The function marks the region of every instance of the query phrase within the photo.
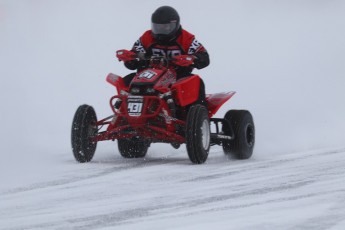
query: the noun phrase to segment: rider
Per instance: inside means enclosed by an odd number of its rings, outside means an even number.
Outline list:
[[[172,58],[174,63],[178,66],[176,70],[177,75],[177,79],[190,76],[194,67],[198,69],[201,69],[209,65],[209,56],[207,51],[201,43],[196,40],[194,35],[183,29],[180,24],[180,18],[178,12],[173,8],[169,6],[161,6],[152,14],[151,21],[151,30],[146,31],[135,43],[131,51],[135,53],[145,53],[145,56],[165,56],[168,58]],[[141,61],[136,59],[127,61],[124,63],[127,68],[131,70],[140,70],[147,67],[147,62]],[[201,79],[200,90],[200,97],[199,99],[200,103],[205,104],[205,89],[203,81]],[[129,85],[136,73],[132,73],[124,78],[126,85]]]

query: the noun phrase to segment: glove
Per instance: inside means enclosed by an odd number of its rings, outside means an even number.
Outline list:
[[[172,61],[175,65],[180,66],[186,67],[191,65],[194,64],[195,57],[190,55],[178,55],[172,58],[174,59]]]
[[[125,50],[123,49],[124,50],[119,50],[116,52],[116,56],[119,60],[120,61],[128,62],[129,61],[135,60],[137,56],[137,54],[132,51]]]

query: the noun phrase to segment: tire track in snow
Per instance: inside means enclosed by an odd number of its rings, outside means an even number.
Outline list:
[[[201,176],[193,178],[186,180],[186,182],[199,181],[214,179],[217,179],[221,177],[234,175],[240,173],[256,170],[266,169],[272,167],[277,167],[277,165],[281,166],[283,164],[293,163],[294,162],[307,159],[311,157],[324,156],[325,154],[330,155],[339,154],[337,153],[345,152],[345,149],[341,148],[341,149],[330,150],[324,151],[320,151],[317,153],[313,152],[307,153],[302,153],[285,154],[281,156],[277,159],[272,159],[263,161],[255,162],[254,161],[250,162],[246,162],[242,160],[232,160],[235,162],[243,162],[248,167],[243,167],[243,164],[234,166],[235,169],[230,169],[230,171],[211,174],[212,175]]]
[[[101,170],[102,171],[91,174],[80,176],[74,176],[73,178],[56,180],[34,184],[27,186],[14,188],[0,192],[0,195],[11,195],[19,193],[31,191],[40,189],[44,189],[52,187],[65,185],[87,180],[91,180],[100,177],[108,175],[113,173],[120,172],[127,170],[132,170],[146,167],[151,166],[169,164],[180,162],[180,160],[170,160],[164,161],[164,159],[158,158],[157,159],[151,158],[145,158],[141,159],[120,159],[120,162],[115,163],[120,166],[111,167],[105,170],[103,169],[104,165],[98,162],[91,162],[85,164],[94,165],[99,165],[100,167],[94,167],[90,169],[94,171],[98,171],[101,167]],[[121,164],[127,164],[123,166]]]
[[[159,202],[140,204],[135,207],[122,207],[123,210],[100,213],[86,213],[82,216],[72,217],[65,217],[61,220],[49,220],[40,223],[24,225],[29,228],[40,229],[54,228],[59,229],[69,228],[78,229],[86,229],[103,227],[122,226],[139,222],[153,221],[158,218],[164,219],[191,217],[210,212],[228,212],[234,210],[250,209],[251,207],[264,206],[310,199],[317,200],[325,196],[339,196],[344,199],[343,195],[345,188],[335,189],[327,189],[327,185],[339,183],[338,178],[345,176],[344,157],[338,157],[339,161],[332,162],[331,157],[345,151],[340,150],[310,152],[300,154],[296,153],[280,156],[274,159],[259,161],[249,161],[242,164],[229,165],[232,161],[211,166],[210,171],[199,172],[197,177],[193,174],[187,174],[185,178],[176,178],[172,182],[174,186],[178,185],[185,189],[186,194],[171,194],[177,201],[168,201],[159,197],[152,197]],[[46,188],[53,188],[58,185],[64,185],[82,180],[93,179],[97,183],[97,178],[118,172],[125,172],[130,169],[134,171],[146,167],[144,171],[139,171],[149,176],[148,171],[154,175],[156,169],[158,173],[169,176],[169,172],[161,172],[162,167],[152,168],[154,166],[168,164],[177,170],[187,167],[189,172],[197,169],[208,168],[208,166],[193,166],[187,165],[188,159],[163,159],[151,158],[151,159],[136,161],[132,164],[120,166],[128,161],[117,163],[120,167],[111,168],[89,175],[77,177],[64,181],[53,181],[48,184],[43,183],[39,186],[35,185],[17,191],[17,193],[35,190]],[[319,221],[322,226],[331,226],[337,224],[341,219],[337,213],[345,211],[343,207],[339,206],[335,214],[332,210],[326,215],[334,221],[329,221],[325,218],[315,218],[315,222]],[[212,185],[208,187],[201,186],[197,192],[190,189],[201,183]],[[111,194],[103,193],[104,198],[112,202]],[[308,220],[304,225],[306,229],[313,229]],[[325,185],[322,191],[315,191],[321,185]],[[21,225],[9,229],[22,229]],[[67,201],[70,197],[61,197]],[[140,192],[149,193],[148,189]],[[100,167],[105,166],[99,163]],[[158,189],[157,186],[151,189]],[[74,191],[75,187],[70,189]],[[313,164],[315,162],[321,164]]]

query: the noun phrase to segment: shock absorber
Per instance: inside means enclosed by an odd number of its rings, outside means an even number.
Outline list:
[[[171,116],[175,118],[176,116],[176,106],[174,101],[172,95],[171,91],[168,92],[163,94],[162,97],[164,99],[165,99],[168,105],[170,110],[171,110]]]

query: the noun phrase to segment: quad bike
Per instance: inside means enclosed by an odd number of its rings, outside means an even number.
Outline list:
[[[130,57],[139,60],[145,60],[148,64],[148,68],[138,71],[128,87],[124,82],[123,77],[110,73],[105,80],[116,87],[118,94],[110,97],[110,106],[112,110],[112,115],[98,121],[94,108],[85,104],[78,107],[73,120],[71,137],[73,153],[76,160],[81,163],[91,161],[94,155],[98,141],[117,140],[119,153],[125,158],[140,158],[146,155],[151,143],[170,143],[174,148],[179,148],[181,144],[185,144],[189,158],[193,164],[201,164],[205,162],[209,153],[210,145],[221,145],[225,154],[230,155],[238,159],[247,159],[251,157],[253,151],[255,139],[255,130],[252,115],[248,110],[229,110],[223,118],[213,118],[213,116],[225,102],[233,96],[235,92],[218,93],[206,95],[206,103],[199,103],[199,95],[200,77],[196,74],[176,81],[176,65],[170,60],[164,57],[156,57],[146,58],[140,55]],[[121,50],[117,52],[118,60],[128,60],[120,55],[126,50]],[[213,126],[214,132],[210,131]]]

